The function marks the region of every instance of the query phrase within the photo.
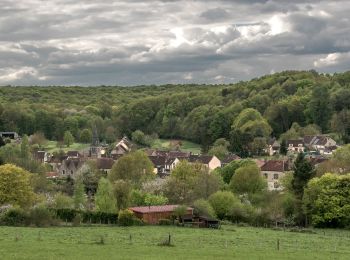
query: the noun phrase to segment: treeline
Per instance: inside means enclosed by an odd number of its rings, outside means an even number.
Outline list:
[[[347,143],[350,138],[350,72],[335,75],[319,74],[314,71],[287,71],[239,83],[228,85],[181,85],[122,87],[9,87],[0,87],[0,129],[19,132],[21,134],[31,134],[35,132],[43,132],[48,139],[62,140],[65,131],[70,131],[76,139],[80,139],[81,131],[97,126],[100,139],[110,142],[124,134],[130,135],[136,130],[140,130],[149,135],[156,134],[163,138],[176,138],[187,139],[201,144],[206,151],[219,137],[231,141],[230,150],[244,154],[257,150],[270,136],[294,138],[302,134],[329,133],[340,143]]]

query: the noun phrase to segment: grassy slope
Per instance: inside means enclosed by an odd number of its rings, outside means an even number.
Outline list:
[[[78,143],[74,143],[69,147],[65,147],[67,146],[62,147],[62,150],[67,151],[73,151],[73,150],[77,151],[81,151],[86,149],[91,145],[89,144]],[[60,149],[61,148],[57,147],[57,142],[55,141],[48,141],[44,147],[45,147],[46,151],[51,153],[55,151],[59,151]]]
[[[311,234],[277,231],[266,229],[229,226],[225,226],[220,230],[183,228],[173,227],[158,227],[146,226],[129,228],[113,227],[46,228],[26,228],[0,227],[0,255],[2,259],[202,259],[311,259],[349,259],[350,255],[350,232],[341,230],[325,230],[325,234],[320,230],[316,230],[317,234]],[[174,247],[161,247],[156,244],[167,237],[170,232],[172,236]],[[280,251],[276,249],[276,240],[280,238]],[[105,239],[105,244],[99,244],[102,235]],[[133,239],[130,243],[130,233]],[[16,236],[20,238],[16,242]]]
[[[200,145],[189,141],[183,140],[181,140],[182,145],[180,149],[182,151],[195,153],[196,154],[201,152],[201,148]],[[158,139],[152,144],[152,148],[155,149],[169,149],[170,147],[170,141],[172,140],[166,139]]]

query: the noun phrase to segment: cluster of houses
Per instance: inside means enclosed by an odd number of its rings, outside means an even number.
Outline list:
[[[307,151],[312,154],[319,155],[331,155],[338,147],[336,141],[330,137],[326,135],[308,135],[300,139],[291,139],[286,141],[286,148],[289,153],[298,153]],[[265,152],[271,156],[275,155],[280,153],[281,145],[276,139],[271,139],[268,144],[267,149],[266,147]]]
[[[74,179],[77,176],[89,166],[88,162],[92,160],[96,162],[96,167],[107,174],[111,169],[113,165],[119,158],[133,150],[133,144],[127,137],[123,137],[114,147],[111,151],[107,153],[107,147],[99,143],[97,137],[93,137],[93,141],[89,150],[84,152],[70,151],[61,155],[51,155],[44,151],[35,151],[33,157],[37,160],[43,163],[50,164],[52,171],[48,173],[48,177],[55,178],[70,177]],[[170,175],[172,171],[181,160],[186,160],[191,163],[198,163],[204,165],[211,171],[224,166],[235,160],[239,160],[242,158],[232,153],[222,160],[219,160],[216,156],[197,154],[181,151],[166,151],[147,149],[144,151],[154,166],[154,173],[160,178],[165,178]],[[313,136],[305,136],[303,139],[291,140],[286,141],[286,147],[289,153],[296,153],[308,151],[311,163],[315,166],[327,159],[326,156],[331,154],[337,147],[336,142],[330,137],[323,135],[317,135]],[[262,176],[266,178],[269,190],[281,190],[282,188],[280,180],[286,173],[292,170],[293,163],[289,156],[282,159],[260,160],[255,160],[261,171]],[[279,153],[281,144],[274,139],[268,144],[267,153],[272,156]]]

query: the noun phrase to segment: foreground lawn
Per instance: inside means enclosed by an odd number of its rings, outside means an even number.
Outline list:
[[[68,227],[46,228],[32,228],[0,227],[0,259],[7,259],[350,259],[350,231],[336,230],[315,230],[315,234],[278,231],[269,229],[229,226],[224,226],[219,230],[173,227],[146,226],[125,228],[108,226],[110,227]],[[172,247],[159,246],[158,244],[167,238],[171,233]],[[279,239],[280,247],[277,251],[277,239]]]
[[[181,151],[190,152],[197,154],[201,152],[201,148],[200,145],[189,141],[183,140],[178,140],[181,141],[181,145],[180,149]],[[165,139],[158,139],[154,141],[151,148],[156,149],[170,149],[171,147],[171,141],[173,140]]]

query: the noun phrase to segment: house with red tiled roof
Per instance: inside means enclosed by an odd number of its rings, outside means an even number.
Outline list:
[[[260,168],[262,176],[267,180],[269,190],[279,190],[283,189],[280,182],[281,178],[284,176],[286,172],[291,170],[291,165],[288,161],[284,160],[269,160],[264,163]]]
[[[144,222],[150,224],[158,224],[160,219],[170,219],[174,214],[175,209],[180,206],[178,205],[163,205],[161,206],[147,206],[133,207],[129,208],[135,215],[138,218]],[[193,208],[187,207],[186,213],[185,215],[193,216]]]

